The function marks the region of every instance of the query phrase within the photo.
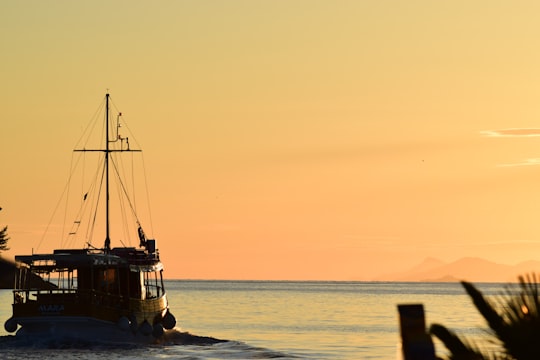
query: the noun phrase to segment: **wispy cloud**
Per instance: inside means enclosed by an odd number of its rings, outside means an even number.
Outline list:
[[[482,136],[493,137],[536,137],[540,136],[540,129],[534,128],[512,128],[510,129],[486,130],[480,132]]]
[[[508,164],[500,164],[496,166],[502,167],[506,167],[525,166],[540,165],[540,158],[529,158],[531,159],[526,159],[520,162]]]
[[[480,131],[480,135],[487,137],[511,137],[515,138],[524,137],[540,137],[540,128],[510,128],[508,129],[504,129],[488,130]],[[496,165],[499,167],[508,167],[529,166],[540,165],[540,158],[530,158],[518,162],[512,163],[502,164]]]

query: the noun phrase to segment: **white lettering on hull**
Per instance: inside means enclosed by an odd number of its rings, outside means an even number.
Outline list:
[[[45,305],[40,305],[39,308],[41,315],[60,315],[64,310],[64,306],[63,304],[57,305],[59,304],[49,304]]]

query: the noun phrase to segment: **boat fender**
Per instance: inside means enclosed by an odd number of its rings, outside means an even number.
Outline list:
[[[160,338],[164,333],[164,329],[162,325],[163,324],[158,323],[156,324],[154,324],[152,334],[155,338]]]
[[[5,322],[4,327],[6,331],[11,333],[16,331],[18,326],[17,322],[14,318],[10,318]]]
[[[139,329],[139,330],[143,335],[147,336],[151,334],[153,330],[152,326],[150,324],[147,320],[144,320]]]
[[[130,328],[130,322],[128,318],[124,316],[120,317],[117,323],[118,327],[123,331],[128,331]]]
[[[167,311],[162,321],[163,325],[164,328],[169,330],[174,328],[176,325],[176,320],[173,314],[168,310]]]

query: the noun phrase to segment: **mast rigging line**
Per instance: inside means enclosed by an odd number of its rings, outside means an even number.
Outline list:
[[[134,217],[139,225],[140,225],[140,221],[138,217],[135,209],[131,201],[128,193],[121,178],[117,165],[114,159],[110,158],[112,159],[110,159],[113,165],[113,169],[114,169],[117,176],[117,180],[119,185],[123,192],[131,210]]]
[[[81,157],[77,159],[73,167],[73,159],[74,155],[72,155],[71,160],[70,171],[66,183],[55,207],[39,241],[34,250],[38,251],[45,238],[45,237],[48,232],[54,218],[62,201],[65,196],[66,203],[66,207],[64,217],[67,217],[66,212],[67,214],[67,203],[69,196],[69,192],[71,184],[72,179],[76,168],[78,167]],[[62,229],[62,233],[64,233],[65,229],[65,221]]]
[[[136,147],[140,149],[141,147],[134,134],[129,127],[129,126],[126,121],[121,124],[128,130],[129,135],[135,143]],[[111,96],[110,98],[109,96],[109,101],[110,105],[112,105],[117,113],[123,114],[124,113],[120,112],[114,103]]]
[[[99,203],[99,199],[100,189],[97,193],[97,201],[94,201],[95,196],[96,192],[95,189],[97,183],[101,184],[103,177],[103,158],[98,162],[102,164],[96,168],[95,174],[92,178],[87,189],[83,187],[80,194],[84,194],[82,202],[80,204],[76,219],[73,223],[79,222],[77,226],[77,230],[80,228],[80,221],[88,215],[84,215],[86,209],[90,209],[89,218],[90,218],[93,207],[93,204]],[[67,235],[62,244],[62,247],[71,246],[76,237],[71,237],[71,241],[68,240],[71,235],[78,235],[71,230]],[[88,228],[86,234],[86,242],[88,242]],[[84,159],[86,158],[83,152],[80,156]],[[84,176],[85,169],[84,166],[82,170]],[[90,193],[90,199],[87,198]],[[101,173],[101,180],[97,181],[99,180]],[[65,234],[65,229],[62,233]],[[85,179],[83,175],[83,180]]]
[[[81,147],[81,142],[85,139],[86,139],[83,146],[82,144],[83,149],[85,147],[91,137],[91,136],[86,134],[91,134],[94,130],[98,122],[98,115],[102,113],[105,106],[105,98],[100,104],[97,109],[93,116],[90,119],[79,139],[75,144],[75,148]]]
[[[102,192],[103,184],[105,176],[105,166],[103,166],[101,173],[101,179],[99,182],[99,189],[97,193],[97,198],[95,202],[94,201],[95,206],[93,210],[93,216],[89,222],[89,224],[87,228],[86,235],[87,242],[91,244],[95,227],[98,212],[99,204]]]
[[[100,203],[101,195],[105,173],[104,166],[105,168],[105,159],[101,158],[98,162],[102,166],[96,168],[95,176],[93,178],[92,187],[88,190],[92,192],[91,200],[89,203],[89,207],[90,211],[88,219],[89,219],[85,238],[85,242],[91,242],[93,237],[93,231],[95,227],[99,203]],[[92,208],[94,214],[92,222],[90,222],[90,217],[92,213]],[[99,189],[96,191],[95,189]]]
[[[119,111],[116,121],[110,115],[111,110],[118,111],[108,92],[104,99],[99,105],[84,128],[82,134],[76,143],[74,152],[105,152],[103,158],[98,163],[95,174],[91,176],[90,182],[83,176],[91,173],[85,174],[87,158],[83,153],[79,156],[72,155],[69,174],[61,195],[53,211],[36,249],[39,250],[46,236],[52,233],[50,229],[54,219],[58,217],[60,204],[65,200],[64,216],[60,240],[62,248],[66,245],[71,245],[81,237],[86,226],[84,242],[92,244],[98,215],[99,204],[103,202],[102,193],[107,178],[106,167],[108,160],[112,165],[117,182],[117,193],[120,197],[121,210],[123,222],[124,237],[129,227],[124,225],[127,221],[126,212],[126,202],[129,207],[135,222],[141,227],[141,220],[136,210],[136,184],[140,189],[141,185],[135,178],[135,167],[139,172],[141,163],[135,164],[134,153],[131,157],[131,173],[124,168],[123,158],[114,154],[120,152],[140,152],[141,156],[147,207],[143,217],[149,220],[150,233],[153,233],[153,222],[150,201],[149,188],[145,162],[140,145]],[[74,179],[75,172],[79,175],[82,167],[83,180],[81,183],[82,201],[76,195],[71,187],[76,185]],[[80,201],[76,214],[77,218],[70,224],[68,222],[68,213],[77,207],[75,200]],[[99,115],[105,113],[105,123],[105,127],[97,126],[104,119]],[[102,139],[106,137],[106,143],[95,142],[97,136]],[[121,137],[120,128],[126,128],[121,132],[130,137]],[[133,187],[131,197],[126,185]],[[131,184],[127,183],[128,175],[132,177]],[[100,136],[99,132],[103,135],[106,131],[110,136]],[[130,149],[130,139],[132,144],[134,149]],[[128,240],[132,237],[127,235]],[[69,226],[71,231],[67,232]],[[115,142],[119,143],[112,146]]]

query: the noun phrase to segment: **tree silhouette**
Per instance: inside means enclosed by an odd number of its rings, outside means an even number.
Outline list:
[[[9,250],[9,247],[7,245],[8,240],[10,239],[7,235],[7,226],[4,227],[4,228],[0,230],[0,251],[4,251]]]
[[[6,226],[0,230],[0,251],[4,251],[9,250],[9,246],[8,248],[7,244],[10,238],[8,237],[7,232],[8,227]],[[0,208],[0,212],[2,210],[1,206]]]

